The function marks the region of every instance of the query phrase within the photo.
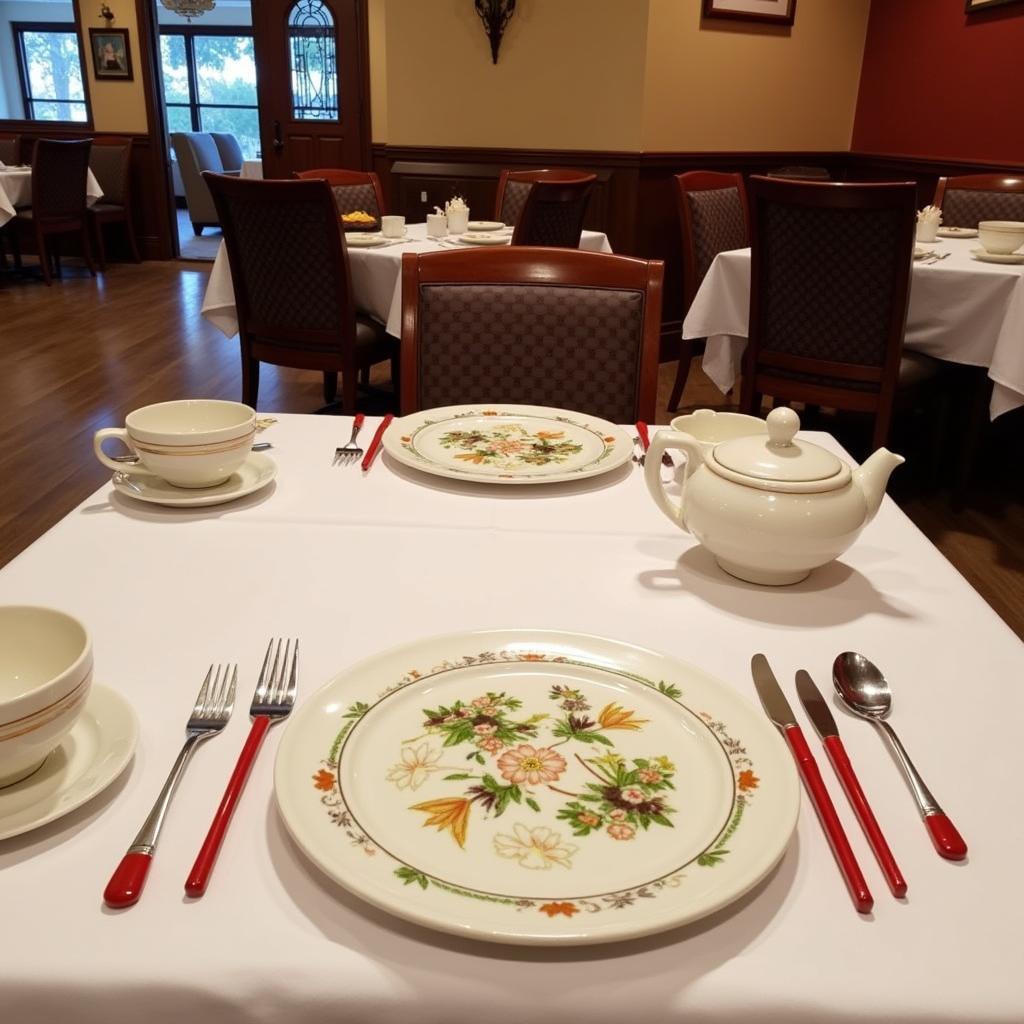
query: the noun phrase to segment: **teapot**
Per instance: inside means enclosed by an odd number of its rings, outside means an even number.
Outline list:
[[[841,555],[877,513],[891,472],[906,460],[881,447],[857,471],[818,445],[794,438],[801,423],[792,409],[778,407],[767,416],[767,434],[755,433],[720,442],[709,448],[684,431],[660,431],[653,436],[645,464],[645,478],[650,493],[665,515],[707,548],[724,571],[742,580],[775,587],[800,582],[814,570]],[[670,500],[661,477],[662,456],[668,448],[680,450],[686,455],[679,505]]]

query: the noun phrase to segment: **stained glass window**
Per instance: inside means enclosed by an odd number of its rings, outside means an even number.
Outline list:
[[[337,62],[334,22],[330,9],[322,0],[298,0],[291,9],[288,24],[293,118],[297,120],[339,121],[339,108]]]

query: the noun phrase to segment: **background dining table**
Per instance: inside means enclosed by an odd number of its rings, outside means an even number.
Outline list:
[[[0,227],[16,216],[17,208],[31,205],[32,177],[31,168],[27,167],[18,168],[8,166],[0,168]],[[99,184],[91,170],[87,170],[86,191],[87,205],[93,205],[103,194]]]
[[[365,1021],[374,1024],[515,1024],[535,1020],[598,1024],[692,1022],[1019,1022],[1024,1016],[1020,963],[1024,889],[1019,883],[1024,820],[1013,808],[1019,766],[1015,730],[1024,718],[1024,646],[890,499],[846,555],[794,586],[774,590],[734,580],[656,510],[635,463],[583,482],[506,488],[428,477],[381,456],[369,472],[331,466],[334,446],[349,436],[350,418],[282,415],[263,434],[280,469],[273,485],[233,504],[189,511],[144,505],[103,486],[0,572],[0,602],[49,604],[81,617],[93,634],[97,682],[118,690],[136,709],[142,730],[134,763],[121,779],[89,804],[38,830],[0,842],[0,979],[4,1020],[27,1024],[73,1019],[77,1024]],[[633,642],[695,664],[753,702],[750,657],[765,652],[798,713],[877,902],[870,916],[855,913],[810,805],[804,800],[796,833],[778,868],[746,895],[712,916],[666,934],[605,947],[530,949],[477,943],[428,931],[377,911],[322,876],[286,833],[272,796],[273,756],[282,728],[272,731],[239,806],[209,890],[201,901],[184,898],[183,884],[248,729],[247,704],[269,636],[300,637],[299,701],[358,660],[399,644],[442,633],[509,627],[578,631]],[[803,667],[827,690],[833,657],[847,649],[863,651],[885,671],[895,691],[894,724],[925,777],[970,846],[969,861],[952,864],[937,857],[896,766],[871,725],[835,711],[846,747],[910,886],[904,901],[892,899],[793,692],[793,673]],[[148,809],[182,740],[184,719],[209,663],[239,662],[239,706],[224,735],[200,749],[178,792],[145,893],[132,909],[111,912],[101,904],[104,885]],[[839,451],[827,434],[808,437]]]
[[[425,223],[416,223],[407,225],[407,233],[403,239],[390,239],[378,247],[347,246],[353,293],[358,310],[385,324],[387,333],[396,337],[401,334],[401,271],[402,255],[407,252],[424,253],[472,247],[469,243],[458,243],[455,238],[445,241],[428,238]],[[223,241],[218,250],[200,313],[228,337],[238,333],[238,324],[230,267],[226,247]],[[612,249],[605,233],[583,230],[579,249],[610,253]]]
[[[978,239],[942,239],[917,245],[944,258],[936,262],[915,260],[912,273],[905,338],[906,348],[955,363],[986,368],[993,387],[989,409],[992,419],[1024,404],[1024,264],[1000,264],[975,260],[970,252],[980,246]],[[682,335],[686,339],[707,338],[702,368],[721,391],[729,392],[739,374],[748,334],[751,254],[750,248],[720,252],[707,273],[684,320]]]

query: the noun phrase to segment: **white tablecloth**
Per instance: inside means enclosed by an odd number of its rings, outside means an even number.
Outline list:
[[[994,387],[989,410],[992,418],[1024,404],[1024,265],[1004,265],[975,261],[969,252],[980,245],[976,239],[942,239],[921,246],[949,256],[934,264],[915,263],[912,274],[905,342],[906,347],[948,361],[987,368]],[[750,248],[721,253],[711,266],[683,323],[683,338],[708,338],[702,369],[723,392],[731,389],[740,370],[747,337],[749,320]]]
[[[410,224],[405,239],[399,243],[372,248],[348,247],[352,285],[357,309],[386,325],[387,333],[397,337],[401,334],[401,265],[403,252],[425,253],[439,251],[452,251],[454,246],[426,238],[426,224]],[[238,323],[230,267],[223,241],[218,250],[202,306],[201,314],[226,335],[231,336],[238,332]],[[605,233],[583,231],[580,249],[602,252],[612,252]]]
[[[255,160],[244,160],[241,168],[240,177],[252,179],[263,179],[263,167],[262,160],[257,159]]]
[[[22,169],[0,168],[0,227],[16,215],[16,208],[31,204],[31,169]],[[87,170],[86,197],[87,205],[93,205],[103,194],[98,182],[91,170]]]
[[[349,418],[283,416],[264,435],[281,470],[274,486],[239,503],[190,513],[137,505],[102,488],[0,572],[0,601],[51,604],[82,617],[94,635],[97,680],[127,695],[142,722],[138,753],[125,781],[62,821],[0,844],[0,980],[4,1021],[20,1024],[133,1024],[360,1021],[369,1024],[445,1024],[757,1022],[1018,1022],[1024,1018],[1024,988],[1020,980],[1024,819],[1015,808],[1020,765],[1016,732],[1024,718],[1024,647],[890,500],[843,559],[790,589],[764,589],[727,578],[656,510],[632,464],[604,478],[547,488],[486,489],[412,474],[382,457],[365,479],[357,468],[331,468],[333,447],[349,435]],[[301,698],[356,660],[415,638],[456,630],[537,627],[583,631],[642,644],[693,662],[755,701],[748,665],[752,652],[765,651],[792,698],[793,672],[803,665],[825,686],[835,653],[861,649],[883,667],[896,689],[893,721],[925,777],[972,848],[968,864],[945,863],[934,852],[895,765],[871,726],[836,712],[847,749],[910,885],[906,903],[892,900],[802,709],[797,711],[877,902],[872,918],[856,915],[809,804],[803,802],[797,835],[777,871],[745,898],[709,919],[660,937],[605,948],[528,950],[481,945],[417,929],[370,908],[323,878],[285,834],[272,798],[273,758],[282,727],[274,728],[250,778],[206,897],[190,904],[181,888],[249,727],[245,710],[268,636],[299,635],[302,643]],[[103,910],[100,893],[150,807],[183,738],[184,717],[210,661],[240,661],[239,709],[223,735],[200,749],[175,798],[145,893],[137,906],[119,914]]]

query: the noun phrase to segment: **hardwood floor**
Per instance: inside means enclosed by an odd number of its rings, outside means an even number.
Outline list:
[[[198,395],[236,399],[241,395],[238,341],[225,338],[198,315],[211,265],[198,263],[117,264],[95,281],[72,261],[65,265],[65,277],[49,289],[36,279],[0,274],[0,432],[5,440],[0,455],[0,566],[9,561],[103,482],[109,473],[92,456],[92,433],[101,427],[122,424],[126,413],[144,404]],[[963,511],[954,511],[944,494],[908,493],[897,498],[907,513],[1021,638],[1024,631],[1024,409],[993,424],[971,501]],[[265,366],[261,371],[260,410],[311,412],[322,405],[321,378],[315,373]],[[729,408],[728,403],[694,363],[681,411],[696,407]],[[658,423],[672,418],[665,410],[677,364],[666,363],[659,376]]]

